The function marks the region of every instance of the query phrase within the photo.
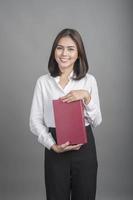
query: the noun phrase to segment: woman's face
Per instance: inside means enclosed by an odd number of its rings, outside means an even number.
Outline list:
[[[78,57],[78,50],[75,42],[68,36],[66,37],[62,37],[59,41],[55,50],[55,59],[58,64],[59,67],[61,71],[64,69],[73,68],[74,64]]]

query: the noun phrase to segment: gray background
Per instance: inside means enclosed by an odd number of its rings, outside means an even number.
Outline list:
[[[133,32],[132,20],[133,16],[133,2],[130,0],[81,0],[72,0],[68,1],[58,0],[54,1],[50,0],[0,0],[0,137],[0,190],[0,199],[5,200],[38,200],[45,199],[45,190],[43,178],[43,165],[44,147],[37,142],[37,138],[30,133],[29,128],[29,116],[34,87],[37,79],[41,75],[47,73],[47,64],[52,44],[55,37],[61,29],[68,27],[77,29],[81,34],[84,42],[90,67],[90,71],[96,78],[98,83],[102,114],[103,116],[103,123],[95,129],[94,133],[96,142],[99,165],[97,191],[97,200],[111,200],[115,199],[128,200],[133,198],[132,183],[133,156],[132,151],[132,138],[132,119],[133,107],[131,103],[132,97],[132,88],[133,44],[132,40]]]

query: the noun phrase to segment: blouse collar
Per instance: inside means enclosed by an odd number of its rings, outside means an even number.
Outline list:
[[[74,75],[74,71],[73,71],[69,74],[68,79],[71,80],[72,79]],[[60,80],[60,76],[56,76],[58,77],[54,77],[55,80],[58,84]]]

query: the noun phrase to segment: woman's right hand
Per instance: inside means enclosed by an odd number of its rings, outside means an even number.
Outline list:
[[[81,149],[80,148],[83,144],[72,145],[71,146],[69,142],[66,142],[66,143],[59,145],[56,144],[52,145],[51,149],[55,151],[57,153],[62,153],[68,151],[77,150]]]

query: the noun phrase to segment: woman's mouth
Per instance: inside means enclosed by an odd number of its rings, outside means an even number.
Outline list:
[[[70,59],[67,58],[60,58],[61,62],[66,62]]]

